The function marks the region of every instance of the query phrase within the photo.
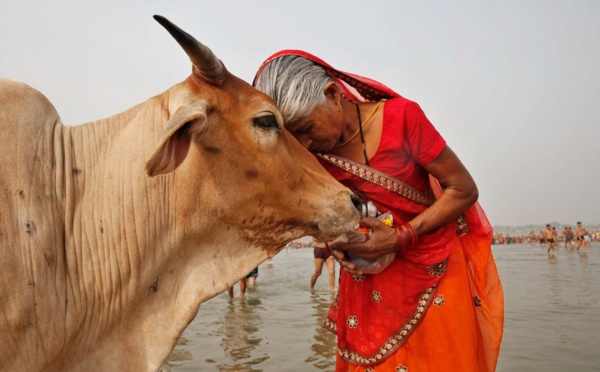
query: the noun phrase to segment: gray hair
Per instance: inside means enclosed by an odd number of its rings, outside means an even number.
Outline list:
[[[306,117],[312,113],[317,106],[326,103],[324,91],[326,84],[333,80],[322,67],[307,58],[295,55],[287,55],[275,59],[267,64],[257,78],[255,85],[257,89],[263,92],[272,98],[280,109],[285,123],[292,122]]]

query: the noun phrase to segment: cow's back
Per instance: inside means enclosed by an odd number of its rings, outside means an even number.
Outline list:
[[[29,355],[28,360],[43,364],[47,352],[63,343],[60,330],[63,325],[65,304],[64,259],[64,159],[62,125],[55,109],[40,92],[22,83],[0,78],[0,173],[0,330],[0,345],[0,369],[15,367],[35,367],[35,365],[23,366],[12,365],[11,360],[21,354]],[[56,336],[49,342],[38,337],[51,334]]]

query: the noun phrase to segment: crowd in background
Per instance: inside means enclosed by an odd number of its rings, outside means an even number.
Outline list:
[[[594,230],[590,232],[581,225],[581,223],[578,223],[578,228],[573,229],[571,226],[566,226],[559,232],[554,226],[548,225],[553,232],[552,237],[555,243],[563,242],[566,246],[567,244],[574,245],[580,239],[588,244],[594,241],[600,241],[600,230]],[[513,235],[500,233],[495,233],[494,235],[492,244],[513,244],[528,243],[532,245],[541,244],[547,244],[549,234],[544,230],[537,231],[539,232],[532,231],[528,234],[518,234]]]

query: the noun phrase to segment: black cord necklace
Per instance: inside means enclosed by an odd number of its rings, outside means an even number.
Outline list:
[[[359,129],[362,147],[364,159],[367,166],[370,166],[368,159],[364,137],[362,125],[362,121],[358,104],[355,101],[355,106],[356,106],[359,124]]]

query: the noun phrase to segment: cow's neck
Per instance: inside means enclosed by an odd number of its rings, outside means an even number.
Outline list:
[[[173,185],[176,174],[148,178],[144,170],[145,162],[157,143],[164,127],[164,116],[155,98],[117,116],[65,130],[66,154],[66,262],[68,277],[78,280],[67,285],[67,329],[72,331],[71,340],[86,354],[90,347],[105,360],[111,360],[106,355],[114,354],[116,360],[122,360],[120,353],[127,353],[127,358],[147,359],[150,354],[158,361],[165,358],[164,353],[174,346],[178,336],[194,317],[201,302],[222,292],[268,256],[258,249],[247,249],[249,244],[239,241],[235,232],[208,220],[195,237],[186,236],[175,220]],[[143,345],[144,356],[118,346],[128,344]],[[218,241],[214,236],[227,237]],[[78,332],[82,326],[87,332]],[[141,328],[143,332],[131,332]],[[202,198],[202,189],[197,194]]]
[[[110,329],[120,330],[119,324],[127,324],[130,311],[140,307],[141,297],[151,295],[160,284],[160,279],[155,283],[156,275],[152,278],[154,268],[164,263],[166,253],[160,248],[168,246],[173,237],[160,227],[168,223],[172,198],[171,191],[171,177],[148,181],[144,168],[145,159],[157,142],[162,131],[163,115],[154,98],[119,115],[79,126],[65,128],[65,220],[66,260],[67,276],[72,282],[67,284],[67,332],[77,332],[71,335],[75,348],[86,348],[87,341],[104,340],[112,336],[104,334]],[[85,339],[80,339],[80,335],[85,335]],[[80,350],[84,354],[90,350]]]
[[[105,119],[75,127],[65,128],[65,162],[66,196],[65,211],[67,267],[82,283],[86,299],[77,298],[79,294],[74,290],[74,306],[85,305],[85,300],[100,300],[104,297],[118,295],[129,288],[111,288],[111,279],[126,283],[140,276],[144,264],[153,259],[148,248],[148,242],[164,243],[170,236],[156,236],[157,225],[163,225],[169,217],[171,181],[167,178],[159,182],[149,183],[144,168],[145,157],[157,141],[157,133],[161,122],[160,111],[153,108],[157,106],[152,99],[121,114]],[[100,298],[90,299],[91,294]],[[100,286],[99,279],[105,281]]]

